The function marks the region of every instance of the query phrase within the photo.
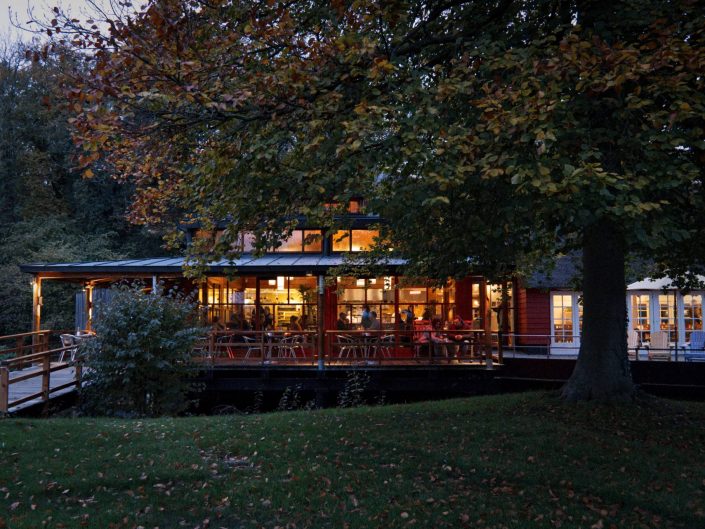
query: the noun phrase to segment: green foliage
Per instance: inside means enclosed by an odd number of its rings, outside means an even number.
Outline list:
[[[0,335],[29,331],[31,327],[31,292],[28,276],[19,271],[18,265],[23,263],[64,262],[117,259],[125,257],[154,256],[159,253],[159,234],[130,226],[125,218],[131,187],[121,185],[112,178],[107,167],[96,168],[93,180],[83,180],[75,167],[75,151],[69,134],[68,113],[61,91],[63,75],[75,65],[69,53],[61,60],[52,56],[41,62],[25,60],[25,46],[8,46],[0,54],[0,222],[3,226],[0,235],[0,296],[3,300],[0,310]],[[42,325],[44,329],[70,329],[74,327],[74,294],[83,286],[49,281],[44,283]]]
[[[292,387],[288,386],[285,388],[281,396],[277,407],[277,411],[309,410],[315,408],[315,404],[313,400],[303,402],[303,388],[301,384],[298,384]]]
[[[84,231],[82,227],[65,215],[36,217],[7,224],[0,239],[0,295],[4,300],[0,308],[0,335],[29,331],[31,327],[32,298],[29,276],[20,272],[19,265],[23,263],[44,262],[71,262],[85,260],[118,258],[122,255],[115,252],[113,234],[109,233],[96,234]],[[62,282],[48,281],[43,283],[43,292],[44,303],[42,317],[42,327],[46,329],[71,329],[75,326],[74,295],[82,286]]]
[[[193,388],[189,380],[194,368],[191,362],[193,345],[201,330],[195,326],[196,306],[176,293],[167,295],[146,293],[140,288],[124,286],[114,289],[111,301],[97,307],[94,326],[98,337],[87,342],[83,353],[85,358],[86,384],[82,394],[82,406],[88,413],[122,416],[155,416],[183,412],[188,405],[187,394]]]
[[[257,232],[262,247],[292,227],[292,217],[302,214],[324,226],[335,225],[337,209],[329,205],[365,195],[372,209],[390,222],[379,243],[410,259],[414,275],[441,278],[478,273],[501,279],[550,255],[581,247],[585,229],[607,219],[627,242],[630,256],[656,258],[666,267],[677,268],[685,254],[691,263],[702,256],[692,250],[702,233],[705,194],[702,190],[704,91],[703,83],[705,19],[692,0],[679,0],[676,4],[651,1],[598,5],[574,2],[456,2],[436,9],[421,2],[292,3],[287,4],[239,2],[195,7],[187,2],[153,1],[134,17],[134,25],[115,20],[120,31],[104,38],[91,31],[83,34],[80,45],[97,44],[115,48],[98,56],[93,69],[69,95],[79,110],[74,121],[85,165],[105,158],[138,190],[132,216],[147,222],[168,219],[185,211],[207,224],[227,218],[232,222],[219,242],[202,240],[192,248],[196,264],[236,252],[230,244],[242,230]]]
[[[366,372],[358,370],[350,370],[347,374],[343,388],[338,395],[337,403],[340,408],[358,407],[367,404],[367,395],[369,391],[370,377]]]

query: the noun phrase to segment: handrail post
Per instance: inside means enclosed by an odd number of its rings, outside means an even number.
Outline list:
[[[76,386],[77,390],[80,390],[81,386],[82,378],[82,363],[83,363],[81,358],[77,358],[74,365],[75,375],[74,379],[75,377]]]
[[[9,409],[9,369],[5,366],[0,366],[0,414],[7,414]]]
[[[49,399],[50,379],[50,355],[48,354],[43,357],[42,362],[42,401],[46,403]]]

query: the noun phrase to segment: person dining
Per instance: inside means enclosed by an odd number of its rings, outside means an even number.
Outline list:
[[[370,317],[369,326],[365,329],[368,330],[373,331],[377,331],[381,330],[381,325],[379,320],[378,320],[376,311],[371,311],[370,313]]]
[[[299,324],[299,319],[297,315],[292,315],[290,318],[289,330],[292,331],[302,331],[303,329],[300,323]]]
[[[212,331],[217,332],[221,332],[226,330],[226,327],[220,322],[220,318],[217,316],[213,316],[212,321],[211,327]]]
[[[434,356],[445,356],[450,358],[455,356],[455,349],[454,342],[448,338],[443,328],[443,322],[439,317],[434,317],[431,321],[432,332],[430,337],[433,344],[433,352]]]
[[[346,331],[350,330],[350,325],[347,314],[344,312],[340,312],[339,317],[336,322],[336,329],[342,331]]]

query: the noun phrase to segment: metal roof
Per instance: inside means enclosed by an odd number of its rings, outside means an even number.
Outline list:
[[[343,254],[329,255],[298,253],[280,253],[278,254],[268,254],[257,257],[251,254],[243,254],[239,259],[233,260],[222,259],[208,264],[208,273],[216,273],[235,272],[264,274],[269,273],[322,273],[331,267],[342,265],[344,261]],[[84,274],[123,273],[128,274],[143,273],[147,275],[163,273],[182,273],[186,258],[155,258],[66,263],[35,263],[19,265],[22,271],[28,273],[52,273],[77,275]],[[391,270],[406,263],[401,259],[389,259],[387,265]]]

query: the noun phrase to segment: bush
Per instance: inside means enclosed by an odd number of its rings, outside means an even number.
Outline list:
[[[191,301],[171,292],[167,295],[146,293],[140,288],[124,286],[115,289],[110,301],[97,306],[94,324],[96,338],[85,343],[81,352],[85,355],[85,385],[82,395],[82,408],[86,413],[117,416],[155,416],[180,413],[188,406],[187,395],[192,388],[189,378],[193,373],[191,354],[194,342],[201,331],[196,325],[196,307]]]
[[[362,371],[353,370],[348,372],[345,384],[338,396],[338,407],[345,408],[362,406],[368,403],[365,396],[369,389],[370,383],[370,375]]]

